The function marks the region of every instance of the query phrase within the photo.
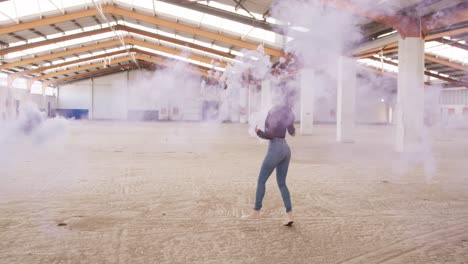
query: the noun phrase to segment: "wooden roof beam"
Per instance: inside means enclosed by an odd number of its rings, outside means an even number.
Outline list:
[[[63,34],[65,33],[65,31],[61,29],[61,28],[54,24],[49,25],[51,26],[57,31]]]
[[[115,71],[124,68],[131,66],[135,66],[136,68],[136,65],[131,61],[132,62],[122,65],[121,65],[110,67],[105,68],[94,71],[89,72],[75,75],[67,77],[61,78],[56,79],[43,82],[42,85],[43,88],[48,86],[48,85],[60,83],[71,80],[81,78],[85,78],[95,76],[99,74]]]
[[[464,2],[452,7],[447,9],[441,10],[433,14],[428,15],[423,18],[422,25],[422,30],[425,35],[429,33],[434,30],[447,27],[461,22],[468,21],[468,2]]]
[[[33,29],[28,30],[35,34],[39,36],[47,39],[46,35],[45,35],[37,30]]]
[[[82,25],[78,23],[75,19],[72,19],[71,21],[74,25],[82,30],[83,30],[83,29]]]
[[[441,39],[436,39],[435,41],[454,47],[462,49],[468,51],[468,45],[464,44],[458,42],[453,40],[449,40],[444,38],[439,38]]]
[[[468,72],[468,67],[461,64],[449,61],[445,59],[439,58],[432,55],[426,54],[425,57],[426,60],[444,65],[445,65],[452,68],[458,69],[465,72]]]
[[[7,64],[0,65],[0,70],[15,67],[21,65],[31,64],[32,63],[39,62],[63,56],[67,56],[75,54],[81,52],[85,52],[92,49],[97,49],[105,47],[117,46],[121,44],[119,40],[114,40],[112,41],[104,42],[92,45],[80,47],[80,48],[66,50],[61,52],[58,52],[37,57],[29,59],[25,59],[23,60],[10,63],[5,63]]]
[[[111,13],[113,14],[131,18],[149,23],[174,29],[174,30],[188,33],[201,36],[240,47],[253,50],[257,49],[259,44],[245,41],[238,38],[231,37],[216,33],[205,30],[197,27],[186,25],[156,17],[135,12],[130,11],[116,6],[104,6],[103,9],[104,13]],[[274,56],[280,57],[284,55],[282,51],[272,48],[268,47],[264,47],[265,53],[269,55]]]
[[[152,24],[167,27],[179,31],[201,36],[247,49],[256,50],[259,44],[246,41],[239,38],[232,37],[208,31],[197,27],[186,25],[156,17],[124,9],[120,7],[111,5],[104,5],[102,8],[103,13],[113,15],[131,18]],[[79,11],[42,19],[8,26],[0,28],[0,34],[5,34],[38,27],[81,18],[99,15],[98,10],[94,9],[83,10]],[[264,47],[265,53],[274,56],[281,57],[284,53],[280,50],[268,47]]]
[[[43,89],[49,85],[54,84],[66,82],[66,81],[80,79],[92,77],[102,73],[111,72],[126,66],[133,64],[130,57],[130,63],[128,64],[109,67],[101,69],[95,71],[91,71],[86,73],[78,74],[72,76],[46,81],[43,82]],[[142,60],[151,63],[162,65],[166,65],[169,63],[166,61],[158,58],[148,57],[138,54],[134,56],[138,60]],[[193,69],[192,72],[204,76],[209,77],[207,72],[199,70]],[[100,64],[95,64],[95,68],[98,66],[103,66]]]
[[[368,9],[362,6],[355,3],[351,0],[321,0],[321,4],[325,5],[341,10],[347,11],[358,16],[366,17],[382,24],[384,24],[394,28],[404,37],[411,37],[415,36],[419,37],[420,35],[419,21],[409,16],[398,14],[391,16],[387,14],[386,10]]]
[[[161,60],[157,58],[149,57],[138,54],[135,57],[136,59],[145,61],[150,63],[154,63],[159,65],[168,66],[166,65],[170,62],[162,60]],[[197,68],[192,68],[194,69],[189,69],[190,72],[207,77],[208,75],[207,71],[204,71]]]
[[[140,46],[156,50],[174,55],[182,56],[183,52],[183,51],[155,44],[132,38],[127,38],[124,39],[124,40],[126,44],[131,44]],[[187,58],[195,60],[209,64],[212,64],[214,60],[213,58],[203,57],[199,55],[193,54],[189,54],[188,53]],[[226,67],[227,63],[223,62],[219,62],[220,67]]]
[[[91,36],[108,32],[112,31],[111,30],[110,28],[102,28],[104,29],[99,29],[91,31],[84,32],[70,35],[51,39],[46,40],[33,43],[25,44],[26,45],[21,45],[0,50],[0,55],[4,55],[10,53],[19,51],[38,47],[52,44],[66,41],[85,37]]]
[[[13,33],[8,33],[8,35],[17,39],[18,40],[27,42],[28,41],[24,38]]]
[[[216,55],[232,59],[236,57],[234,55],[209,48],[199,45],[168,37],[141,30],[126,26],[120,25],[116,25],[114,30],[119,30],[137,34],[147,37],[160,40],[179,45],[188,47],[199,50]],[[104,33],[111,32],[111,28],[103,28],[95,30],[84,32],[62,37],[47,40],[29,44],[3,49],[0,50],[0,55],[4,55],[9,53],[18,51],[61,42],[69,40],[81,38]]]
[[[125,51],[118,51],[111,53],[103,54],[98,56],[90,57],[63,63],[35,69],[19,72],[14,74],[14,78],[27,74],[38,73],[49,69],[61,67],[86,61],[92,60],[125,53]],[[145,47],[152,48],[156,48],[160,47],[160,46],[146,42],[141,41],[133,42],[133,44],[139,44]],[[150,55],[151,56],[156,56],[161,58],[161,56],[134,48],[129,51],[133,52]],[[94,49],[98,49],[105,43],[101,43],[95,45],[82,47],[90,50]],[[166,51],[172,52],[175,54],[180,54],[180,51],[175,50],[171,49],[167,50],[165,49],[162,51]],[[67,51],[67,52],[72,54],[79,51],[75,49]],[[199,66],[201,70],[207,70],[209,69]],[[191,56],[192,59],[198,59],[200,58]],[[114,40],[112,46],[117,44]],[[44,76],[40,76],[37,78],[44,78]],[[42,57],[38,57],[39,60],[43,59]],[[5,64],[6,68],[8,68],[8,64]],[[128,39],[126,41],[128,44]]]
[[[50,69],[64,67],[70,65],[88,61],[94,60],[111,56],[124,54],[127,52],[124,50],[120,51],[118,51],[90,57],[80,59],[66,62],[49,66],[36,68],[36,69],[22,71],[11,75],[15,78],[26,75],[43,72]]]
[[[92,64],[85,65],[77,67],[75,67],[65,70],[50,73],[33,78],[33,81],[43,80],[58,76],[77,72],[100,67],[105,67],[108,65],[107,61],[103,61],[105,62],[100,62]],[[124,56],[126,57],[122,57],[110,60],[109,64],[113,64],[122,62],[126,62],[132,60],[131,56]]]
[[[270,31],[274,31],[274,25],[262,20],[247,17],[242,15],[206,5],[197,3],[197,1],[177,0],[160,0],[160,1],[169,3],[173,5],[177,5],[186,8],[208,14],[227,19],[255,27],[264,29]],[[264,17],[266,16],[264,13]]]
[[[118,25],[114,28],[117,30],[127,31],[128,32],[137,34],[155,39],[156,39],[183,46],[187,46],[188,47],[217,55],[224,57],[233,59],[235,56],[231,54],[223,52],[213,49],[209,48],[199,45],[172,38],[161,35],[130,27],[128,26]]]
[[[463,82],[450,78],[445,77],[431,72],[429,71],[424,71],[424,74],[427,76],[433,77],[444,81],[452,83],[458,85],[463,86],[468,88],[468,83]],[[392,62],[394,61],[386,60],[384,58],[384,63],[395,66],[398,66],[398,63]],[[370,57],[368,58],[376,61],[380,61],[380,59],[375,57]],[[394,74],[395,78],[397,77],[397,74],[391,73]]]

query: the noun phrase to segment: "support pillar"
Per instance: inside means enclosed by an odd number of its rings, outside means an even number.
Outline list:
[[[354,142],[355,113],[356,87],[356,62],[354,58],[341,56],[339,61],[337,91],[336,136],[337,141],[345,143]]]
[[[41,104],[43,105],[39,106],[39,107],[41,111],[43,110],[46,114],[47,112],[47,99],[46,90],[48,86],[44,83],[42,86],[42,102]]]
[[[305,135],[312,134],[313,129],[314,117],[314,100],[315,102],[314,93],[314,80],[315,74],[313,69],[309,68],[301,69],[300,78],[300,104],[301,102],[300,111],[300,134]]]
[[[34,82],[33,79],[28,79],[27,82],[27,92],[25,97],[25,101],[31,101],[31,96],[32,86]]]
[[[263,80],[261,86],[261,111],[268,111],[271,109],[272,105],[271,81],[269,80]]]
[[[90,98],[90,102],[91,102],[89,106],[88,118],[89,120],[93,120],[94,118],[94,89],[95,85],[94,80],[92,77],[89,81],[89,84],[91,88],[89,89],[90,95],[89,93]],[[158,114],[161,115],[161,107],[159,107],[158,110]],[[61,88],[60,87],[56,90],[58,91],[58,96],[56,97],[59,97],[60,92],[59,92]],[[59,104],[60,102],[60,97],[59,99]],[[58,103],[58,108],[60,108]],[[158,118],[160,119],[159,115]]]
[[[420,148],[423,141],[424,103],[424,39],[416,37],[399,38],[399,61],[398,86],[396,122],[397,122],[396,135],[396,150],[399,152],[417,152]]]
[[[244,84],[240,87],[239,96],[239,122],[244,124],[248,122],[248,104],[249,90],[249,86],[248,84]]]
[[[13,87],[14,77],[10,75],[8,75],[7,80],[7,91],[5,101],[5,108],[6,120],[12,120],[14,116],[14,106]]]
[[[249,89],[248,106],[248,115],[249,119],[251,118],[252,114],[253,114],[259,111],[261,106],[261,99],[259,95],[259,93],[258,84],[251,84],[253,85],[249,85]]]

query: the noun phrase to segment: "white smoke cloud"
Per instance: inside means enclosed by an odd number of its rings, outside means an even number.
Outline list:
[[[168,61],[164,68],[153,71],[140,71],[136,72],[136,78],[131,78],[128,82],[128,88],[131,94],[129,110],[154,111],[159,111],[159,118],[175,120],[186,120],[188,114],[187,109],[201,107],[200,98],[200,93],[202,81],[202,77],[194,71],[198,70],[188,63],[180,60]],[[181,55],[186,57],[186,53]],[[142,115],[141,120],[144,120]],[[196,104],[194,107],[190,106]]]
[[[37,151],[44,150],[43,155],[47,155],[47,150],[58,146],[66,138],[67,132],[68,121],[60,117],[48,119],[44,113],[40,111],[34,103],[25,102],[19,109],[19,115],[17,119],[0,121],[0,166],[7,167],[13,166],[21,157]]]

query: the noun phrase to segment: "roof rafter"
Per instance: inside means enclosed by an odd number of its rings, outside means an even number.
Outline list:
[[[444,38],[439,38],[441,39],[436,39],[435,41],[448,45],[454,47],[462,49],[468,51],[468,45],[464,44],[458,42],[453,40],[449,40]]]
[[[80,47],[81,48],[70,49],[63,51],[36,57],[35,58],[27,59],[5,64],[0,65],[0,70],[19,66],[42,61],[59,57],[66,56],[101,48],[108,47],[116,46],[120,45],[120,40],[111,40],[113,41],[102,42],[97,44]],[[163,46],[144,41],[129,37],[125,37],[123,40],[125,44],[136,45],[151,49],[156,50],[174,55],[183,56],[184,51]],[[215,59],[194,54],[188,54],[187,58],[206,63],[211,65]],[[226,67],[228,63],[222,62],[216,62],[221,67]]]
[[[103,29],[99,29],[91,31],[84,32],[70,35],[51,39],[46,40],[17,46],[4,49],[0,50],[0,55],[4,55],[10,53],[24,50],[38,47],[52,44],[66,41],[81,38],[99,34],[104,33],[111,31],[108,27]]]
[[[53,53],[33,58],[0,65],[0,70],[15,67],[21,65],[31,64],[32,63],[44,61],[50,59],[57,58],[62,56],[66,56],[81,52],[85,52],[92,49],[99,49],[99,48],[116,46],[120,45],[120,41],[118,40],[111,40],[113,41],[109,41],[96,44],[82,47],[74,49],[70,49],[60,52]]]
[[[121,7],[109,5],[102,6],[103,13],[106,14],[126,17],[146,22],[152,24],[167,27],[179,31],[181,31],[201,36],[247,49],[256,50],[259,44],[250,42],[233,37],[223,35],[192,26],[186,25],[156,17],[121,8]],[[8,26],[0,28],[0,34],[5,34],[48,25],[80,18],[96,16],[99,15],[99,11],[94,8],[93,9],[83,10],[79,11],[42,19]],[[264,47],[265,53],[274,56],[281,57],[284,53],[280,50],[268,47]]]
[[[54,72],[33,78],[33,81],[43,80],[58,76],[77,72],[99,67],[105,67],[110,64],[113,64],[122,62],[126,62],[132,60],[132,56],[126,56],[118,58],[112,59],[109,61],[105,60],[104,62],[100,62],[81,66],[77,67],[75,67],[65,70]]]
[[[387,10],[381,9],[382,10],[375,9],[371,10],[366,8],[362,5],[357,4],[351,0],[321,0],[320,3],[331,7],[348,11],[356,15],[369,18],[380,23],[385,24],[394,28],[399,32],[402,37],[423,37],[432,31],[462,22],[468,20],[468,4],[464,3],[458,5],[438,12],[434,14],[426,15],[420,18],[407,15],[401,12],[391,15],[389,15]],[[437,15],[437,19],[433,18]]]
[[[432,77],[448,82],[466,87],[468,88],[468,83],[467,83],[450,78],[445,77],[438,74],[433,73],[428,71],[424,71],[424,74],[428,76]],[[387,59],[384,59],[383,62],[390,65],[397,66],[398,66],[398,63],[392,61]],[[380,58],[377,58],[372,56],[368,58],[377,61],[381,61]],[[391,73],[392,76],[397,76],[397,74],[395,73]]]
[[[468,72],[468,67],[461,64],[449,61],[445,59],[439,58],[432,55],[426,54],[425,55],[425,59],[430,61],[433,62],[448,66],[452,68],[458,69],[463,71]]]
[[[443,37],[451,36],[455,36],[463,34],[468,33],[468,27],[464,27],[466,28],[462,28],[453,30],[449,30],[432,34],[425,36],[425,41],[430,41],[442,38]],[[371,56],[381,51],[382,48],[384,48],[384,50],[389,50],[393,48],[396,52],[398,49],[398,41],[393,41],[381,46],[381,47],[368,49],[367,50],[354,55],[356,57],[366,57]],[[379,41],[380,40],[376,40],[372,42]]]
[[[88,61],[94,60],[111,56],[118,55],[126,53],[126,52],[127,51],[123,50],[122,51],[118,51],[90,57],[80,59],[66,62],[49,66],[36,68],[37,69],[26,70],[10,75],[14,78],[35,73],[38,73],[43,72],[50,69],[64,67],[70,65]]]
[[[43,88],[52,84],[63,83],[72,80],[88,78],[93,77],[99,74],[107,72],[111,72],[133,64],[129,57],[130,63],[120,66],[122,65],[108,67],[94,71],[92,71],[85,73],[78,74],[71,76],[45,81],[42,84]],[[136,54],[135,57],[137,60],[141,60],[147,62],[162,65],[166,65],[170,62],[157,58],[144,56],[140,54]],[[209,74],[201,69],[195,68],[190,70],[192,72],[209,78]],[[93,68],[102,67],[102,64],[94,64]],[[57,75],[57,76],[65,74],[65,70],[62,74]]]
[[[168,37],[153,33],[127,26],[121,25],[117,25],[113,28],[116,30],[119,30],[137,34],[147,37],[160,40],[179,45],[188,47],[224,57],[233,59],[235,56],[231,54],[195,44],[173,38]],[[56,43],[90,36],[105,33],[113,31],[109,27],[105,27],[107,28],[98,29],[70,35],[47,40],[19,46],[9,48],[0,50],[0,55],[3,55],[14,52]]]
[[[183,55],[184,51],[163,46],[144,41],[133,38],[128,38],[128,37],[124,39],[125,43],[130,44],[136,45],[167,53],[180,56]],[[187,54],[186,56],[187,58],[195,60],[209,64],[214,64],[215,59],[194,54]],[[218,63],[220,67],[226,67],[227,63],[225,62],[219,61],[215,63]]]
[[[160,0],[160,1],[168,3],[193,10],[212,15],[227,19],[248,25],[270,31],[274,31],[274,25],[262,20],[251,18],[235,13],[227,11],[207,5],[201,4],[194,1],[178,0]]]
[[[89,72],[66,77],[52,80],[43,82],[42,85],[43,89],[49,85],[58,83],[62,83],[66,81],[81,78],[88,78],[100,74],[114,71],[129,67],[138,67],[132,62],[134,61],[131,61],[127,64],[114,66],[101,69],[94,71]]]

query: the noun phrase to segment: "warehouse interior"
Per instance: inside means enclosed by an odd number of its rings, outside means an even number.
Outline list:
[[[468,121],[468,2],[461,0],[63,0],[0,0],[0,253],[0,263],[464,263],[468,261],[468,167],[466,160]],[[268,181],[262,219],[244,222],[240,217],[252,209],[258,174],[269,143],[257,137],[255,128],[263,130],[269,109],[287,100],[295,118],[296,136],[288,136],[292,157],[287,179],[294,207],[295,225],[287,229],[281,225],[285,210],[273,174]]]

